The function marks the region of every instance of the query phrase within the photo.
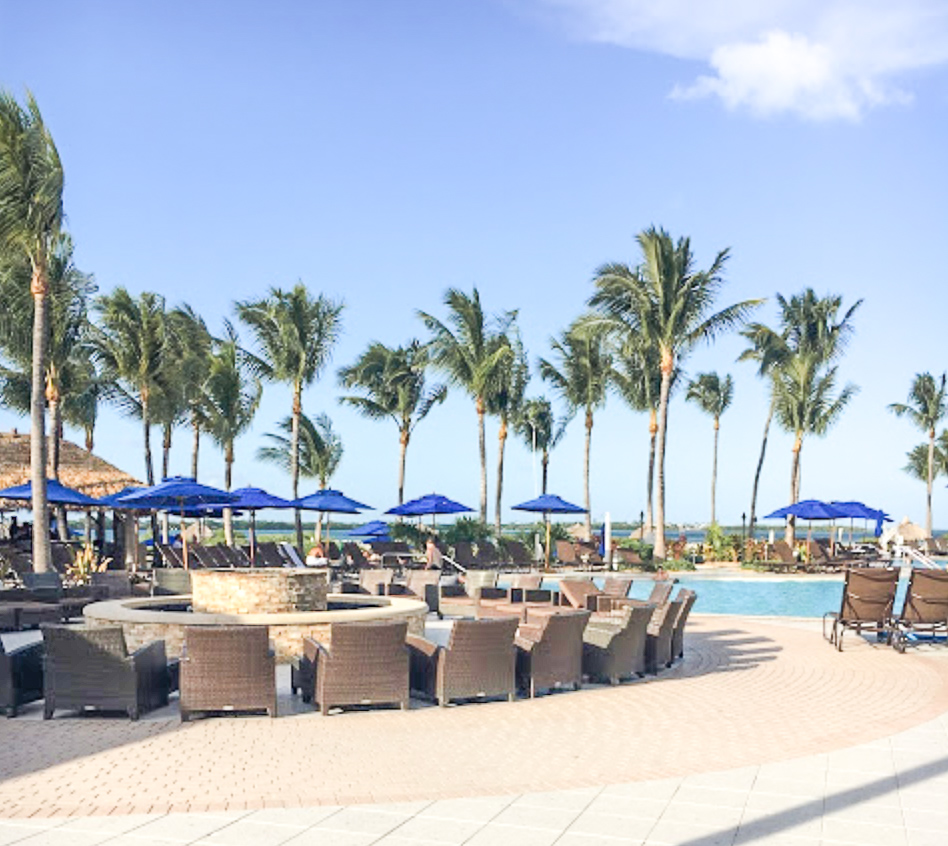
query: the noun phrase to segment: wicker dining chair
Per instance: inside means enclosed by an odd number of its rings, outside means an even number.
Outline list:
[[[44,698],[43,670],[43,661],[44,647],[42,642],[34,642],[6,651],[0,639],[0,710],[4,711],[8,717],[15,717],[21,705]]]
[[[583,633],[583,671],[592,679],[603,679],[614,685],[621,680],[645,674],[647,667],[646,656],[647,630],[655,605],[636,606],[627,606],[614,618],[596,617],[592,618]]]
[[[190,626],[185,628],[185,639],[180,672],[180,705],[181,721],[188,721],[195,712],[247,711],[265,710],[271,718],[277,715],[275,664],[274,653],[270,650],[268,626]]]
[[[518,685],[534,697],[537,691],[566,687],[581,688],[582,682],[583,632],[592,614],[587,610],[558,610],[538,615],[536,624],[520,624],[517,637],[517,669]]]

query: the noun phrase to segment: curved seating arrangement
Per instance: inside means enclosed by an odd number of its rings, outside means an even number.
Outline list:
[[[569,687],[580,689],[582,682],[583,632],[592,613],[585,610],[551,612],[536,616],[536,623],[521,624],[516,638],[518,686],[534,697],[537,691]]]
[[[595,618],[590,621],[584,632],[583,663],[585,671],[592,679],[607,681],[614,685],[622,680],[644,675],[647,669],[646,654],[647,628],[656,606],[647,604],[636,606],[626,606],[618,619]]]

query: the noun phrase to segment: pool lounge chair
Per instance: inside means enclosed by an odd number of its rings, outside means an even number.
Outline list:
[[[555,540],[555,547],[556,559],[561,565],[568,566],[580,566],[582,563],[578,557],[575,544],[569,541],[561,540]]]
[[[607,612],[626,604],[635,604],[634,600],[627,600],[627,594],[631,585],[631,580],[615,577],[605,579],[603,590],[599,588],[589,579],[561,579],[560,584],[561,604],[568,604],[575,608],[585,608],[594,612]]]
[[[502,542],[502,549],[507,563],[519,567],[532,567],[535,562],[526,547],[522,542],[514,540]]]
[[[793,551],[785,540],[776,540],[773,545],[773,550],[779,560],[777,563],[771,563],[772,569],[795,569],[799,566],[799,562],[795,558]]]
[[[628,606],[622,610],[621,615],[615,618],[592,617],[585,629],[583,636],[583,670],[592,680],[604,680],[614,685],[625,679],[645,674],[647,668],[646,659],[647,628],[652,616],[655,606],[651,605]]]
[[[452,559],[455,563],[465,571],[478,568],[479,566],[471,543],[459,541],[454,546]]]
[[[520,624],[516,640],[517,648],[517,670],[518,686],[527,691],[532,699],[539,690],[549,690],[567,687],[578,689],[582,686],[583,633],[592,613],[587,610],[563,610],[538,616],[535,624]]]
[[[912,572],[906,593],[904,605],[901,613],[895,621],[893,644],[898,651],[904,653],[907,646],[916,641],[919,635],[933,637],[940,633],[948,634],[948,571],[916,568]]]
[[[893,608],[900,572],[898,568],[860,568],[846,570],[843,594],[839,611],[824,613],[823,626],[824,636],[842,652],[843,636],[846,630],[856,630],[859,634],[866,630],[875,632],[879,638],[884,637],[892,638]],[[830,621],[832,624],[828,631],[827,625]]]
[[[516,648],[514,640],[518,625],[516,617],[495,618],[497,619],[456,620],[452,626],[447,645],[440,646],[422,637],[411,635],[407,637],[411,660],[411,688],[427,698],[434,699],[443,707],[453,700],[504,696],[512,702],[516,691]]]

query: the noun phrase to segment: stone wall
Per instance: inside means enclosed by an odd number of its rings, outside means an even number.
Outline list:
[[[328,572],[322,569],[265,569],[204,570],[196,569],[191,571],[192,585],[192,605],[195,612],[229,614],[286,613],[326,610],[329,583]]]

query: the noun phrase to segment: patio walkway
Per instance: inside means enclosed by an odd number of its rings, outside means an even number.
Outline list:
[[[654,681],[554,695],[533,701],[397,711],[369,711],[322,718],[309,712],[284,717],[212,719],[182,726],[167,713],[137,723],[101,718],[62,718],[46,724],[33,713],[0,725],[0,843],[147,846],[160,843],[243,844],[496,843],[549,844],[788,844],[845,843],[922,844],[948,841],[948,661],[939,655],[905,655],[852,638],[841,655],[821,641],[812,624],[697,616],[684,665]],[[284,696],[281,714],[299,710],[299,703]]]

